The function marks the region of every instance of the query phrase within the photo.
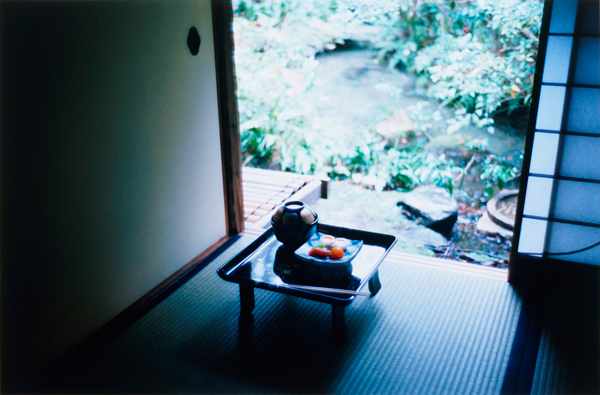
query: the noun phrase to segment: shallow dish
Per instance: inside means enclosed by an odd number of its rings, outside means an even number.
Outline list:
[[[322,248],[322,237],[328,235],[318,232],[294,252],[296,258],[307,263],[306,268],[306,273],[310,276],[325,280],[338,280],[348,278],[352,273],[352,266],[351,262],[358,254],[363,244],[363,240],[353,240],[347,239],[344,256],[336,261],[329,258],[321,258],[310,256],[308,253],[312,248]]]

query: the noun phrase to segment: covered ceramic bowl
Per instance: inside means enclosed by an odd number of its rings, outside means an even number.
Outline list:
[[[316,233],[318,220],[318,216],[311,208],[300,201],[289,201],[280,206],[272,217],[271,222],[275,235],[279,241],[289,248],[294,250],[300,247]]]

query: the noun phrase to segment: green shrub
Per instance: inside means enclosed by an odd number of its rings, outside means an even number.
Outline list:
[[[454,109],[454,117],[447,120],[447,132],[452,133],[466,126],[484,127],[492,134],[495,115],[529,105],[530,100],[542,7],[542,0],[467,1],[345,0],[236,0],[234,4],[235,55],[239,112],[244,164],[259,167],[287,170],[302,173],[322,173],[334,178],[351,178],[373,189],[411,189],[423,183],[432,183],[453,190],[456,178],[464,171],[449,158],[428,152],[419,144],[409,147],[397,141],[388,141],[367,130],[359,143],[347,145],[329,141],[318,131],[312,130],[306,121],[311,107],[297,97],[314,86],[315,54],[343,42],[342,30],[331,28],[365,24],[379,28],[380,34],[371,42],[379,51],[379,59],[392,68],[399,68],[415,74],[427,95]],[[465,146],[466,151],[476,150],[482,159],[481,174],[488,195],[519,174],[519,169],[504,163],[499,158]],[[440,113],[421,102],[405,110],[414,125],[414,132],[427,137],[434,121],[439,121]]]
[[[454,162],[442,154],[435,154],[426,150],[421,146],[415,145],[402,148],[390,146],[388,141],[371,133],[363,142],[355,146],[353,150],[337,157],[337,166],[330,168],[329,176],[333,178],[342,178],[351,177],[356,182],[376,190],[410,190],[421,184],[434,184],[445,188],[452,192],[454,179],[460,173],[461,169],[455,166]]]
[[[455,119],[450,120],[448,131],[453,132],[464,126],[473,125],[486,128],[493,134],[493,116],[502,111],[511,111],[528,105],[530,101],[543,3],[539,0],[526,1],[518,0],[463,2],[437,0],[429,2],[416,2],[398,1],[397,6],[397,19],[392,23],[384,18],[380,23],[385,28],[381,38],[373,43],[380,48],[380,58],[386,60],[389,66],[413,70],[427,87],[428,95],[457,109]]]
[[[274,2],[246,2],[242,1],[237,4],[237,13],[246,17],[236,17],[234,23],[237,91],[244,164],[259,167],[309,172],[314,170],[314,164],[307,164],[299,159],[309,149],[303,134],[306,122],[307,105],[297,98],[297,94],[311,87],[315,69],[314,51],[301,41],[276,33],[280,22],[291,8],[291,2],[286,1]]]

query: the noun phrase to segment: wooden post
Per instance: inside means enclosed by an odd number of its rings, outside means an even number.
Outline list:
[[[231,1],[212,0],[213,30],[215,54],[220,131],[221,135],[221,149],[223,166],[223,183],[227,222],[227,231],[229,236],[235,235],[244,230],[244,216],[242,183],[241,179],[242,157],[241,140],[239,128],[239,120],[236,93],[236,87],[233,48],[233,13]]]

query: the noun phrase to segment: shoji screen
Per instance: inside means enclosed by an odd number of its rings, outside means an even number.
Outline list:
[[[549,259],[595,265],[600,265],[600,164],[600,127],[599,0],[556,0],[546,4],[536,78],[538,82],[530,115],[530,160],[524,162],[522,190],[526,191],[519,207],[521,222],[516,224],[516,267],[535,261],[542,264]]]

